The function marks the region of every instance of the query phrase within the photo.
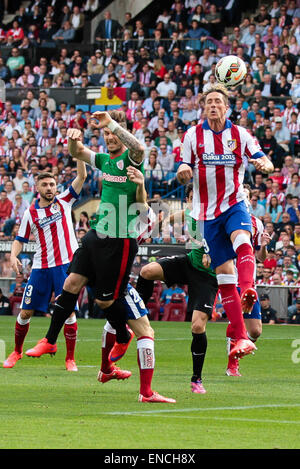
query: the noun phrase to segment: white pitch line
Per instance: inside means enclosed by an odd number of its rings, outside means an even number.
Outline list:
[[[300,407],[300,404],[268,404],[264,405],[242,406],[221,407],[217,407],[203,408],[199,407],[195,408],[173,409],[166,409],[145,411],[117,412],[100,412],[101,415],[136,415],[140,416],[143,415],[145,416],[150,415],[167,413],[169,414],[191,412],[204,412],[217,411],[248,410],[264,408],[293,408]]]
[[[233,421],[250,422],[261,423],[266,424],[264,423],[277,424],[287,424],[300,425],[300,420],[298,421],[277,420],[267,419],[257,419],[233,417],[214,417],[208,416],[210,417],[195,416],[173,415],[153,415],[150,417],[156,417],[163,418],[161,417],[171,418],[190,419],[203,420],[207,420],[208,417],[210,420],[223,421]]]

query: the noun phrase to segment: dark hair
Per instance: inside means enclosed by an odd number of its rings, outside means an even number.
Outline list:
[[[127,129],[126,114],[122,111],[114,110],[110,110],[109,113],[112,119],[116,121],[120,126],[126,129]]]
[[[37,181],[44,180],[42,179],[50,178],[55,179],[54,175],[52,173],[48,172],[43,172],[39,174],[37,178]]]

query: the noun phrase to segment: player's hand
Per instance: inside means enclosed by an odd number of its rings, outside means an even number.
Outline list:
[[[69,128],[67,131],[67,137],[75,141],[81,141],[81,138],[82,134],[81,130],[74,128]]]
[[[177,178],[179,182],[179,183],[184,184],[188,183],[192,177],[193,173],[192,170],[189,165],[185,164],[182,164],[178,169],[177,174]]]
[[[211,259],[209,255],[207,254],[203,254],[202,261],[203,265],[205,268],[209,268],[211,263]]]
[[[22,268],[22,264],[18,258],[13,256],[11,256],[10,260],[11,266],[15,273],[18,274],[19,274]]]
[[[142,172],[136,168],[132,166],[128,166],[127,168],[127,172],[128,178],[131,182],[133,182],[138,185],[143,185],[144,183],[144,176]]]
[[[100,127],[101,128],[107,127],[110,122],[112,122],[112,119],[108,112],[102,112],[98,111],[92,114],[92,118],[98,119]]]
[[[261,246],[263,247],[269,245],[269,242],[270,244],[272,238],[271,237],[265,230],[262,235],[261,242]]]
[[[249,163],[253,164],[258,171],[265,173],[269,173],[273,171],[274,169],[272,162],[266,157],[265,156],[257,159],[249,159]]]

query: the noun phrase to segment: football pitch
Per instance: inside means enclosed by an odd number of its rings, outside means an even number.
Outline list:
[[[190,393],[191,361],[190,350],[191,336],[189,323],[163,322],[154,322],[156,365],[153,381],[153,389],[166,396],[176,398],[177,404],[154,404],[138,402],[139,374],[137,365],[135,339],[131,344],[126,356],[118,363],[121,367],[132,371],[132,377],[125,381],[111,381],[105,384],[97,382],[101,351],[102,320],[79,320],[76,360],[79,369],[78,373],[66,372],[64,366],[65,351],[64,336],[60,334],[57,353],[54,358],[47,356],[36,359],[25,357],[12,369],[0,369],[0,448],[37,449],[58,448],[146,449],[299,448],[300,420],[300,327],[283,325],[265,326],[255,356],[245,357],[240,363],[243,376],[238,378],[224,376],[227,362],[225,340],[226,323],[208,323],[208,350],[204,367],[204,384],[207,390],[206,396]],[[33,318],[24,346],[25,350],[33,346],[46,332],[49,322],[48,318]],[[5,342],[6,354],[12,352],[15,317],[0,317],[0,339]]]

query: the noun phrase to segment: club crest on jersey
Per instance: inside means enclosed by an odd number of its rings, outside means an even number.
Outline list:
[[[237,140],[235,139],[230,139],[232,140],[228,140],[227,143],[228,148],[232,151],[234,151],[237,147]]]
[[[60,212],[60,210],[61,210],[59,205],[58,203],[54,203],[53,205],[52,203],[51,209],[50,209],[52,213]]]
[[[24,302],[26,303],[24,304],[28,304],[27,305],[31,303],[31,298],[29,297],[25,297]]]
[[[121,160],[116,163],[119,170],[123,170],[124,168],[124,162],[125,161]]]

